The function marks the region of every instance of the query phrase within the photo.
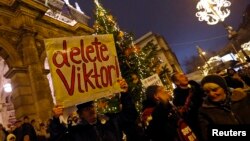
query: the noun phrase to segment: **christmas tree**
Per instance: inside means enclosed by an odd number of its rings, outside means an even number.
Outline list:
[[[146,46],[141,49],[140,47],[134,45],[133,38],[132,34],[121,31],[113,16],[103,8],[103,6],[97,1],[99,0],[94,0],[96,8],[95,13],[95,21],[93,27],[95,30],[96,34],[113,34],[119,62],[121,72],[123,77],[127,82],[129,86],[129,93],[132,94],[134,100],[137,108],[138,112],[141,112],[142,106],[142,101],[145,99],[144,90],[140,80],[148,77],[156,73],[158,74],[162,80],[163,84],[168,85],[167,80],[167,76],[169,72],[166,66],[161,66],[162,61],[157,56],[157,45],[154,44],[153,41],[148,42]],[[99,112],[103,113],[110,112],[119,112],[119,98],[117,94],[115,97],[104,98],[97,100],[97,104]]]

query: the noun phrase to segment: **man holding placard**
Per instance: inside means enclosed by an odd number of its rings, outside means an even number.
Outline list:
[[[125,80],[121,78],[117,56],[115,48],[114,40],[112,35],[93,35],[89,36],[69,37],[50,39],[45,40],[46,49],[51,72],[57,105],[53,110],[54,115],[53,120],[50,126],[51,141],[122,141],[123,132],[127,135],[127,139],[132,141],[134,140],[138,140],[136,132],[136,120],[138,115],[131,97],[130,94],[127,94],[128,86]],[[120,99],[122,105],[121,112],[114,114],[108,114],[104,116],[98,116],[96,108],[93,101],[97,99],[111,95],[120,92],[122,93]],[[63,114],[63,107],[75,106],[76,105],[78,114],[81,120],[81,122],[76,126],[69,128],[60,123],[59,117]]]
[[[60,107],[55,107],[53,110],[54,115],[52,123],[49,128],[51,132],[51,140],[56,141],[114,141],[122,141],[123,131],[127,136],[127,140],[138,140],[139,138],[135,129],[135,121],[137,118],[137,112],[134,104],[130,95],[127,93],[128,89],[128,85],[124,79],[119,79],[118,82],[120,87],[123,91],[121,94],[121,99],[122,109],[120,113],[114,114],[102,115],[100,118],[98,115],[93,101],[88,102],[77,105],[77,112],[81,120],[81,121],[78,125],[71,127],[73,128],[68,129],[60,123],[59,118],[63,113],[63,109]]]

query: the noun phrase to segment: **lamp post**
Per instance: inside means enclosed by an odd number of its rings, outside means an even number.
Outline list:
[[[229,16],[230,15],[230,11],[229,8],[231,5],[231,3],[229,1],[225,0],[199,0],[196,7],[198,11],[196,14],[197,18],[198,16],[199,21],[205,21],[210,25],[214,25],[218,23],[221,23],[227,31],[228,33],[228,39],[231,41],[233,50],[237,53],[237,52],[236,48],[242,51],[243,55],[247,58],[246,59],[248,63],[250,60],[250,58],[244,50],[240,48],[240,47],[236,38],[237,38],[237,33],[232,27],[228,25],[224,22],[225,18]]]
[[[205,56],[206,53],[201,49],[202,48],[197,45],[196,47],[199,55],[203,60],[208,67],[208,69],[211,69],[211,67],[208,62]]]

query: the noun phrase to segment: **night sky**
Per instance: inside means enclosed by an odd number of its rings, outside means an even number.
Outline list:
[[[209,25],[205,22],[199,22],[195,14],[197,12],[196,8],[196,0],[98,0],[102,4],[105,9],[111,12],[118,24],[122,31],[131,32],[136,36],[136,39],[150,31],[159,34],[163,36],[169,44],[172,49],[175,53],[184,70],[185,70],[184,61],[193,55],[197,55],[196,45],[199,45],[204,51],[209,52],[215,51],[222,48],[226,45],[228,41],[227,36],[227,32],[221,24],[213,25]],[[233,27],[237,29],[242,20],[243,11],[245,10],[247,5],[250,4],[250,0],[229,0],[232,4],[230,7],[231,12],[230,16],[226,18],[225,22]],[[70,3],[78,2],[81,8],[84,13],[92,18],[89,24],[92,28],[94,9],[94,5],[93,0],[70,0]]]

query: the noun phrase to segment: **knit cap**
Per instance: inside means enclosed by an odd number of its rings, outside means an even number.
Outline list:
[[[224,78],[218,75],[208,75],[204,77],[201,81],[201,85],[202,87],[207,83],[214,83],[218,85],[222,88],[227,92],[229,90],[226,82]]]
[[[11,141],[12,138],[16,139],[16,136],[15,135],[10,133],[9,135],[8,133],[7,140],[7,141]]]
[[[152,86],[148,86],[145,92],[146,98],[149,100],[154,100],[154,96],[157,92],[159,86],[157,85],[150,85]]]
[[[90,102],[83,103],[76,105],[77,109],[77,111],[78,113],[84,109],[84,108],[88,107],[92,107],[94,105],[94,101],[88,101]]]

